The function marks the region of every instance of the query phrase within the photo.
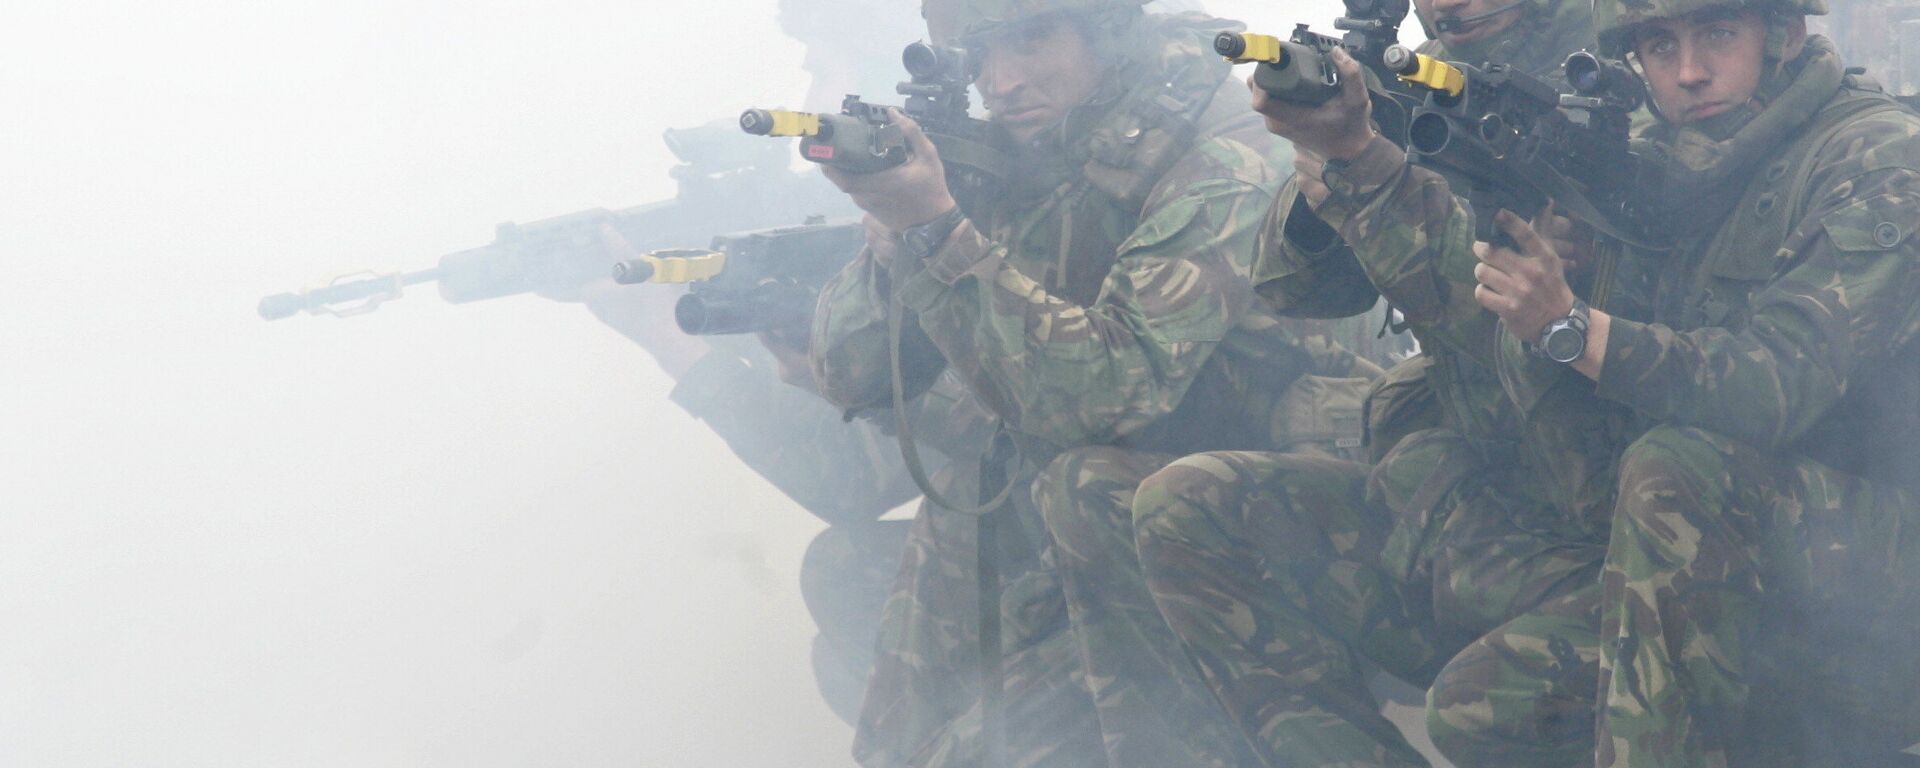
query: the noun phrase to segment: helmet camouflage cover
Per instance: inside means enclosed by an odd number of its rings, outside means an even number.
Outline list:
[[[989,31],[1001,25],[1052,14],[1101,11],[1111,9],[1133,8],[1146,4],[1150,0],[922,0],[922,13],[926,20],[930,37],[936,44],[955,45],[965,38]]]
[[[1713,8],[1742,8],[1808,15],[1823,15],[1827,13],[1826,0],[1595,0],[1593,13],[1602,53],[1615,56],[1624,54],[1631,44],[1629,33],[1635,26],[1649,21],[1678,17]]]

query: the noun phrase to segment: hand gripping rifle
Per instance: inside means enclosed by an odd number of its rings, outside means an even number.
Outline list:
[[[1409,0],[1345,0],[1345,15],[1335,20],[1334,27],[1344,33],[1340,38],[1314,33],[1308,24],[1299,24],[1288,39],[1252,33],[1224,32],[1215,37],[1215,51],[1233,63],[1257,63],[1252,82],[1273,98],[1307,106],[1318,106],[1334,98],[1343,88],[1329,54],[1336,48],[1344,49],[1374,76],[1368,88],[1373,123],[1382,136],[1404,148],[1412,112],[1426,96],[1399,80],[1381,63],[1385,51],[1397,44],[1399,28],[1410,11]],[[1304,195],[1296,197],[1286,219],[1287,238],[1293,242],[1319,245],[1336,241],[1339,235],[1313,212]]]
[[[1257,63],[1252,81],[1273,98],[1310,106],[1322,105],[1340,92],[1342,86],[1329,54],[1336,48],[1344,49],[1362,66],[1373,70],[1378,82],[1370,91],[1375,123],[1384,136],[1404,146],[1408,113],[1425,96],[1403,86],[1381,63],[1384,52],[1397,44],[1399,29],[1410,9],[1408,0],[1345,0],[1346,14],[1335,20],[1334,27],[1344,33],[1340,38],[1314,33],[1308,24],[1299,24],[1288,39],[1263,34],[1223,32],[1214,41],[1215,52],[1235,63]]]
[[[692,289],[675,304],[675,320],[682,331],[692,335],[720,335],[806,328],[810,324],[819,291],[826,281],[843,269],[864,246],[864,229],[858,223],[812,224],[716,236],[709,249],[662,249],[614,265],[613,276],[618,283],[686,283]]]
[[[1651,218],[1641,205],[1662,178],[1654,162],[1634,151],[1628,139],[1632,114],[1645,100],[1638,80],[1623,63],[1604,60],[1585,52],[1574,53],[1562,65],[1573,94],[1562,94],[1554,85],[1505,64],[1490,64],[1483,68],[1440,61],[1394,45],[1381,60],[1402,81],[1427,91],[1426,103],[1415,110],[1409,128],[1408,152],[1412,160],[1467,182],[1467,197],[1476,214],[1476,239],[1511,246],[1511,240],[1495,226],[1493,214],[1502,207],[1527,217],[1537,213],[1552,199],[1559,211],[1585,222],[1610,239],[1647,248]]]
[[[1006,158],[996,147],[995,131],[988,122],[971,117],[968,90],[977,73],[978,62],[965,49],[942,47],[916,42],[903,49],[902,61],[911,79],[898,85],[897,92],[907,98],[901,111],[924,129],[947,168],[951,191],[964,207],[993,190],[1006,175]],[[901,165],[911,157],[911,150],[900,127],[893,120],[887,108],[849,94],[838,114],[759,109],[747,109],[740,117],[740,128],[751,135],[801,138],[800,153],[807,160],[854,173],[878,172]]]

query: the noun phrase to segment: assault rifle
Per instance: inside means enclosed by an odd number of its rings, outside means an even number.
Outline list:
[[[963,48],[937,47],[918,41],[905,47],[901,59],[911,79],[896,86],[897,93],[907,97],[901,111],[924,129],[948,169],[949,184],[962,205],[987,193],[1006,175],[1006,159],[996,147],[995,131],[988,122],[971,117],[968,91],[978,72],[978,61]],[[863,101],[859,95],[847,95],[839,114],[750,109],[740,114],[740,129],[756,136],[801,137],[800,152],[804,159],[854,173],[871,173],[902,165],[912,153],[900,126],[895,123],[887,107]]]
[[[1308,24],[1299,24],[1288,39],[1251,33],[1222,32],[1214,40],[1215,51],[1235,64],[1256,63],[1253,82],[1273,98],[1310,106],[1325,104],[1343,88],[1329,54],[1336,48],[1343,49],[1375,76],[1368,89],[1373,123],[1382,136],[1402,147],[1407,145],[1407,132],[1412,110],[1419,105],[1425,96],[1398,80],[1382,63],[1384,52],[1397,44],[1400,26],[1410,11],[1409,0],[1345,0],[1345,15],[1335,20],[1334,27],[1344,33],[1340,38],[1314,33]],[[1338,240],[1338,234],[1314,213],[1304,196],[1296,197],[1286,220],[1287,239],[1317,249]]]
[[[1384,136],[1404,146],[1408,115],[1423,94],[1406,89],[1381,62],[1385,51],[1398,43],[1399,28],[1409,12],[1409,0],[1345,0],[1346,14],[1334,21],[1334,28],[1345,33],[1340,38],[1316,33],[1306,24],[1299,24],[1287,39],[1254,33],[1223,32],[1214,38],[1215,51],[1233,63],[1256,63],[1253,82],[1274,98],[1311,106],[1323,104],[1338,94],[1342,86],[1329,54],[1336,48],[1344,49],[1358,62],[1375,72],[1379,87],[1369,89],[1374,105],[1374,120]]]
[[[807,327],[821,286],[849,263],[865,244],[864,229],[859,223],[814,224],[716,236],[709,249],[658,250],[614,265],[613,276],[618,283],[691,283],[691,289],[675,306],[675,320],[682,331],[692,335],[737,334]]]
[[[1503,208],[1528,216],[1540,211],[1550,198],[1562,212],[1621,242],[1645,246],[1652,216],[1639,205],[1662,178],[1654,163],[1633,150],[1629,142],[1631,116],[1646,100],[1639,81],[1623,63],[1604,60],[1584,51],[1571,55],[1562,66],[1574,93],[1564,95],[1553,85],[1503,63],[1480,67],[1440,61],[1394,45],[1381,58],[1398,79],[1428,92],[1424,105],[1415,110],[1409,127],[1407,148],[1411,159],[1466,182],[1468,199],[1476,213],[1476,240],[1512,245],[1494,223],[1493,212]]]
[[[817,215],[840,217],[855,213],[850,201],[817,175],[792,172],[783,148],[743,137],[729,127],[705,126],[666,132],[666,144],[683,162],[672,171],[680,189],[675,199],[624,209],[593,209],[527,223],[499,225],[490,244],[441,256],[433,267],[407,272],[359,272],[343,276],[317,288],[268,296],[257,305],[260,316],[273,321],[302,312],[346,316],[371,312],[386,301],[401,297],[406,286],[436,283],[442,299],[452,303],[465,303],[535,292],[563,295],[604,277],[616,258],[602,246],[601,227],[610,226],[636,248],[644,250],[708,241],[713,234],[790,224]]]

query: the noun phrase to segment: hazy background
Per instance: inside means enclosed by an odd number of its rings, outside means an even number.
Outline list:
[[[670,197],[662,130],[730,116],[746,104],[799,103],[806,88],[799,46],[778,33],[774,0],[669,2],[426,0],[66,2],[10,3],[0,13],[0,766],[845,766],[848,733],[815,695],[806,653],[812,630],[794,583],[801,551],[819,524],[733,460],[719,440],[664,399],[671,383],[644,354],[578,308],[529,296],[453,307],[422,288],[366,318],[258,320],[255,300],[359,268],[424,268],[440,254],[489,242],[494,224]],[[1339,3],[1208,2],[1209,9],[1277,30],[1329,20]]]

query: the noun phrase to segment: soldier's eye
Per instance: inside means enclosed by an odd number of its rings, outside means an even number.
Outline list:
[[[1642,41],[1638,47],[1638,53],[1643,59],[1652,58],[1662,58],[1672,55],[1677,47],[1676,41],[1670,37],[1662,37]]]

